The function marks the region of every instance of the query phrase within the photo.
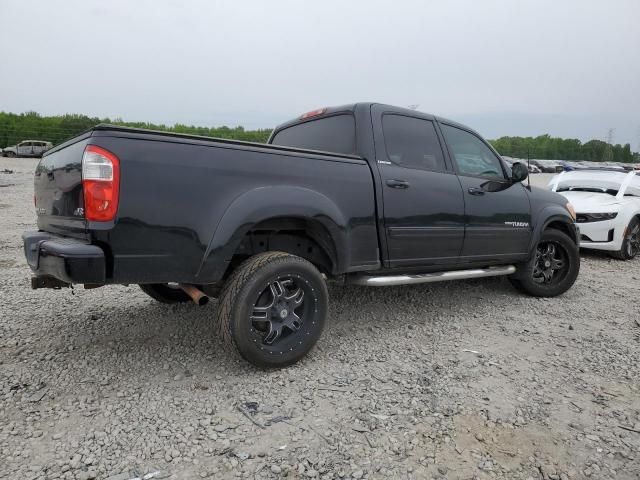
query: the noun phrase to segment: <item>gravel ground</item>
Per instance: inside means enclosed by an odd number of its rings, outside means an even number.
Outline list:
[[[0,158],[0,479],[128,479],[150,473],[156,478],[410,478],[485,479],[640,478],[640,260],[619,262],[602,255],[585,253],[577,285],[559,299],[536,299],[517,294],[503,278],[377,289],[331,287],[330,323],[316,349],[302,362],[286,370],[262,372],[223,352],[212,324],[215,302],[205,307],[160,305],[133,286],[68,291],[30,290],[28,268],[23,257],[20,233],[35,226],[32,198],[32,175],[36,160]],[[547,179],[534,175],[534,183]]]

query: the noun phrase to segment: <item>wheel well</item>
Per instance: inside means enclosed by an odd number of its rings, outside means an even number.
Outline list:
[[[234,253],[225,277],[229,275],[232,270],[244,260],[256,254],[268,251],[283,251],[304,258],[313,264],[322,272],[326,274],[335,274],[337,267],[337,254],[335,245],[328,231],[319,221],[300,218],[273,218],[254,225],[246,234]]]
[[[576,233],[574,229],[572,229],[568,223],[561,221],[551,221],[546,227],[546,229],[555,229],[563,232],[577,243],[580,241],[576,237]]]

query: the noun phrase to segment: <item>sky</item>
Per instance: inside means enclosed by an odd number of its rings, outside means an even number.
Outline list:
[[[77,113],[153,123],[244,126],[249,129],[270,127],[318,107],[372,100],[399,106],[419,105],[417,109],[466,123],[490,139],[508,135],[533,136],[546,133],[563,137],[606,140],[610,128],[614,143],[629,143],[640,152],[640,0],[519,0],[451,0],[447,1],[395,0],[297,0],[163,0],[64,0],[0,0],[0,111],[35,111],[45,114]]]

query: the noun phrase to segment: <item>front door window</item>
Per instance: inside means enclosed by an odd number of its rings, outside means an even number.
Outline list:
[[[448,144],[459,174],[465,176],[480,177],[495,180],[505,180],[505,176],[501,161],[487,145],[476,136],[464,130],[451,126],[442,124],[442,130]]]

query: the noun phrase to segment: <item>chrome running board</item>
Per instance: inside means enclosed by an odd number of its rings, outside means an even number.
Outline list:
[[[490,267],[481,269],[477,269],[437,272],[422,274],[404,275],[372,276],[358,275],[350,278],[349,283],[366,286],[389,286],[437,282],[446,281],[508,275],[516,273],[516,267],[512,265],[504,266]]]

